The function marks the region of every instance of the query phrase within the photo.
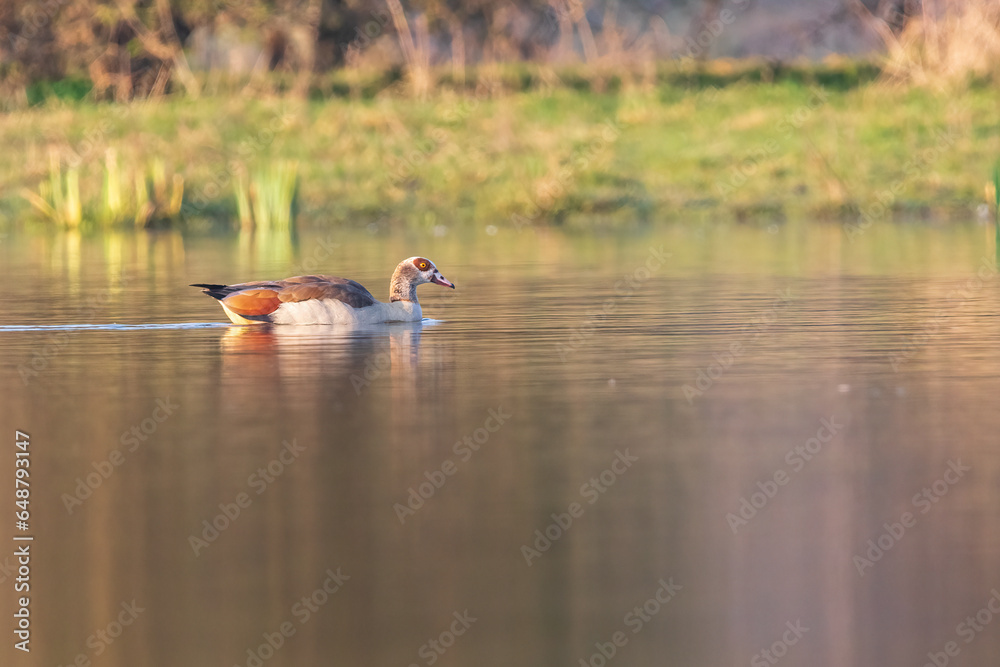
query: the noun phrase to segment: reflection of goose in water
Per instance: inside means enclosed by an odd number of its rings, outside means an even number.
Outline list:
[[[376,324],[394,322],[419,322],[422,318],[422,311],[417,297],[416,286],[430,282],[455,289],[454,284],[445,279],[430,260],[420,257],[411,257],[400,263],[395,269],[390,284],[390,303],[377,301],[368,290],[354,280],[322,275],[300,276],[277,281],[258,281],[231,285],[197,284],[191,286],[203,287],[205,293],[219,300],[224,310],[235,324]]]
[[[270,378],[320,377],[332,380],[342,379],[356,388],[366,386],[376,379],[395,378],[413,376],[416,369],[423,322],[404,323],[299,327],[282,327],[266,325],[259,327],[230,327],[221,340],[225,378],[258,385]]]

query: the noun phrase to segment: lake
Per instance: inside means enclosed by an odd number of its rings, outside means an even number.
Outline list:
[[[990,226],[879,223],[850,240],[840,226],[807,221],[757,226],[691,222],[634,232],[584,234],[551,230],[303,231],[297,239],[152,233],[10,233],[0,241],[3,315],[4,489],[10,488],[16,429],[31,436],[32,664],[169,665],[768,665],[987,664],[1000,653],[1000,449],[1000,290]],[[425,322],[367,328],[231,326],[218,304],[188,283],[238,282],[318,271],[353,278],[384,299],[394,265],[417,253],[430,258],[459,289],[419,288]],[[14,613],[11,570],[5,568],[1,611]],[[3,534],[17,534],[10,511],[4,513]]]

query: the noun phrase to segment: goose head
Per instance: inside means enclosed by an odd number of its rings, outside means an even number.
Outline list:
[[[446,279],[431,261],[422,257],[412,257],[402,261],[396,268],[391,281],[390,292],[391,301],[409,301],[416,302],[416,286],[427,283],[432,283],[455,289],[455,285]]]

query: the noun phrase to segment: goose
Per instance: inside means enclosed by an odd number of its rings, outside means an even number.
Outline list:
[[[417,297],[416,286],[427,283],[433,283],[454,289],[455,285],[443,277],[432,261],[422,257],[411,257],[398,263],[390,282],[390,302],[379,302],[365,287],[353,280],[323,275],[298,276],[276,281],[257,281],[230,285],[210,284],[191,284],[219,301],[231,321],[236,324],[249,325],[266,323],[283,324],[379,324],[391,322],[416,322],[422,320],[422,310]]]

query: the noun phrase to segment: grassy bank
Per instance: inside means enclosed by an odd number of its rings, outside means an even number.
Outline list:
[[[108,149],[127,191],[140,177],[155,205],[156,177],[172,185],[184,182],[180,214],[162,216],[161,223],[194,227],[235,223],[240,209],[235,193],[248,190],[251,176],[276,164],[294,165],[299,177],[297,205],[301,221],[318,225],[363,224],[381,218],[399,225],[618,225],[696,217],[759,219],[804,216],[850,220],[913,216],[946,218],[970,215],[984,200],[984,188],[1000,151],[999,91],[973,86],[947,95],[859,82],[844,86],[844,77],[812,75],[761,81],[752,76],[640,81],[573,86],[562,81],[514,90],[501,79],[460,90],[444,88],[422,101],[391,88],[378,95],[321,96],[305,102],[277,96],[210,95],[198,100],[169,99],[128,106],[56,101],[5,116],[0,126],[0,216],[6,224],[47,223],[26,192],[42,193],[56,155],[62,178],[72,168],[79,183],[83,228],[96,223],[108,193]],[[163,198],[177,202],[173,188]]]

